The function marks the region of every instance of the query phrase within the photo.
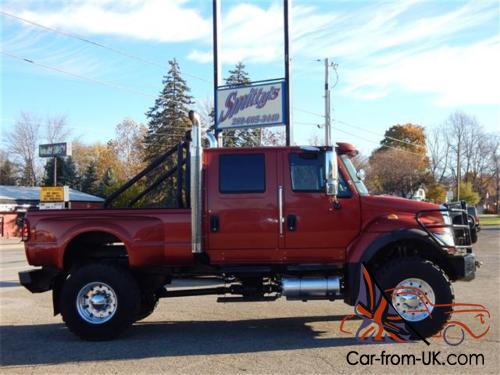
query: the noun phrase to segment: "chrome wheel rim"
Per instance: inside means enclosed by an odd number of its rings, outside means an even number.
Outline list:
[[[394,289],[392,296],[392,304],[400,316],[407,321],[417,322],[425,319],[432,313],[435,302],[435,295],[431,286],[424,280],[416,278],[409,278],[400,282]]]
[[[91,324],[102,324],[110,320],[116,312],[118,304],[116,293],[108,284],[101,282],[91,282],[81,288],[77,296],[76,305],[78,313],[82,319]]]

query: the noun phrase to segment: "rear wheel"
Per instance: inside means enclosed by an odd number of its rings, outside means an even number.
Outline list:
[[[425,338],[430,337],[439,332],[450,318],[453,310],[452,306],[454,299],[453,289],[447,276],[439,267],[430,261],[419,258],[407,258],[392,261],[377,271],[377,280],[395,309],[402,318],[407,321],[416,333],[411,334],[412,339],[418,339],[420,335]]]
[[[64,283],[61,293],[60,304],[61,313],[68,328],[82,339],[89,340],[105,340],[114,338],[130,326],[134,321],[138,313],[140,304],[140,293],[138,285],[127,269],[112,264],[90,264],[77,269]]]
[[[158,304],[159,299],[156,295],[155,293],[149,292],[143,292],[141,296],[141,302],[138,316],[135,321],[139,321],[144,319],[151,315],[154,311],[156,307]]]

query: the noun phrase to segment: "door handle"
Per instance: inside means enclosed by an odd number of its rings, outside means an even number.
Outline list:
[[[281,237],[283,234],[283,225],[284,221],[283,212],[283,188],[280,184],[280,186],[278,186],[278,199],[279,219],[279,233]]]
[[[296,230],[297,218],[295,214],[289,214],[287,217],[287,227],[289,231],[294,231]]]
[[[220,225],[219,218],[217,215],[211,215],[210,218],[210,231],[213,232],[218,232],[219,230]]]

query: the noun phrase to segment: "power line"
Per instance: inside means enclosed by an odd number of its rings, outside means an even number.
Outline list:
[[[402,143],[416,147],[420,148],[425,149],[425,146],[408,141],[385,135],[371,131],[363,127],[357,126],[347,122],[340,120],[334,120],[332,121],[339,123],[356,128],[360,130],[365,131],[372,134],[383,137]],[[306,113],[320,117],[324,118],[325,116],[320,114],[299,108],[294,107],[294,109],[301,112]],[[308,125],[314,125],[318,126],[319,124],[300,122],[294,121],[294,123]]]
[[[425,146],[408,141],[385,135],[383,135],[385,138],[389,139],[409,145],[416,147],[425,149]],[[378,136],[382,136],[382,134],[374,132],[362,127],[351,124],[341,120],[334,120],[334,122],[336,122],[349,126],[371,133]]]
[[[308,114],[314,115],[322,118],[326,117],[324,115],[309,111],[310,110],[307,110],[303,109],[295,107],[292,109],[294,110]]]
[[[404,149],[386,145],[380,145],[380,143],[371,139],[366,138],[346,131],[335,127],[333,129],[340,132],[365,141],[371,143],[376,144],[382,147],[386,147],[392,149],[405,152],[416,155],[421,156],[423,155],[421,154]],[[298,122],[294,121],[294,123],[306,125],[315,126],[319,128],[325,126],[322,124],[312,123],[302,122]]]
[[[0,10],[0,14],[17,20],[43,29],[47,31],[59,34],[67,37],[72,38],[91,45],[108,50],[114,53],[130,59],[134,60],[153,66],[160,68],[164,70],[166,66],[161,63],[143,58],[115,48],[86,38],[80,35],[57,29],[40,24],[34,21],[29,20],[7,12]],[[211,81],[201,77],[184,72],[182,74],[195,79],[206,82],[211,83]]]
[[[115,89],[124,91],[145,97],[150,98],[156,98],[156,95],[150,94],[122,85],[107,81],[100,80],[88,77],[78,74],[74,73],[55,67],[36,62],[31,59],[21,57],[4,51],[0,51],[0,54],[29,63],[33,65],[41,67],[45,69],[54,71],[74,77],[83,80],[102,85],[111,87]]]

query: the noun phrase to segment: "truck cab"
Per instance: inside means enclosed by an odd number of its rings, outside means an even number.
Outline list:
[[[388,303],[420,338],[429,337],[440,331],[451,317],[453,298],[452,280],[473,280],[477,267],[466,206],[460,202],[443,206],[395,197],[370,195],[351,160],[357,153],[353,144],[339,143],[334,147],[202,148],[200,126],[193,120],[193,129],[182,142],[156,159],[141,172],[108,197],[104,209],[29,211],[22,229],[28,263],[41,268],[19,273],[20,283],[34,293],[52,290],[55,314],[61,313],[68,328],[83,339],[102,340],[114,338],[135,322],[151,314],[161,298],[217,294],[220,301],[272,301],[282,296],[294,300],[340,300],[356,306],[363,291],[363,278],[369,273]],[[133,206],[170,177],[176,177],[172,189],[178,206],[167,208],[137,208]],[[161,168],[152,183],[130,201],[128,208],[112,208],[113,200],[157,168]],[[217,280],[218,287],[176,290],[169,287],[173,279]],[[175,159],[169,170],[161,169],[162,164],[171,157]]]

